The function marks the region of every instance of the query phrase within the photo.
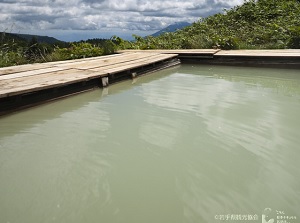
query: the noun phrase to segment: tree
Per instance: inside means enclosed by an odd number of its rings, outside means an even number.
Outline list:
[[[35,37],[36,36],[32,37],[27,46],[27,51],[26,49],[25,54],[26,58],[30,61],[33,61],[41,57],[41,52],[37,38]]]

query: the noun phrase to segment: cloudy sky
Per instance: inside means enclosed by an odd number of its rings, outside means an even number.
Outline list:
[[[128,39],[133,33],[142,36],[151,34],[173,23],[183,21],[192,22],[196,21],[201,17],[205,17],[221,11],[225,8],[230,8],[238,4],[242,4],[244,0],[192,0],[188,1],[184,0],[0,0],[0,31],[34,34],[53,36],[59,39],[69,41],[91,38],[109,38],[115,34]]]

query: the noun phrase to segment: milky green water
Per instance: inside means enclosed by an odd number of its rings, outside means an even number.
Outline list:
[[[273,209],[268,219],[284,215],[298,218],[289,222],[299,222],[300,215],[300,70],[294,70],[188,65],[181,66],[111,86],[107,89],[95,90],[0,118],[0,223],[40,223],[44,222],[75,223],[143,223],[260,222],[265,208]]]

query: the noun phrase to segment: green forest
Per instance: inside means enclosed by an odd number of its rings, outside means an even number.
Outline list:
[[[29,63],[74,59],[111,54],[121,49],[140,49],[144,50],[149,49],[202,49],[215,48],[227,50],[236,49],[300,49],[300,0],[248,0],[241,5],[206,18],[201,18],[193,24],[175,32],[164,33],[156,37],[150,36],[144,37],[133,35],[135,41],[126,41],[114,35],[110,40],[98,39],[69,43],[60,42],[54,43],[43,43],[34,38],[30,40],[23,39],[7,33],[3,32],[0,37],[0,67]]]

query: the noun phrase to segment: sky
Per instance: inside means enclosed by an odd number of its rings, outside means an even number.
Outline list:
[[[199,20],[199,18],[208,16],[222,11],[224,8],[229,9],[244,2],[244,0],[146,0],[0,0],[0,31],[16,33],[43,35],[51,36],[64,41],[73,41],[84,40],[90,38],[109,38],[114,35],[120,36],[121,38],[130,39],[133,34],[142,36],[149,35],[171,24],[178,22],[194,22]]]

